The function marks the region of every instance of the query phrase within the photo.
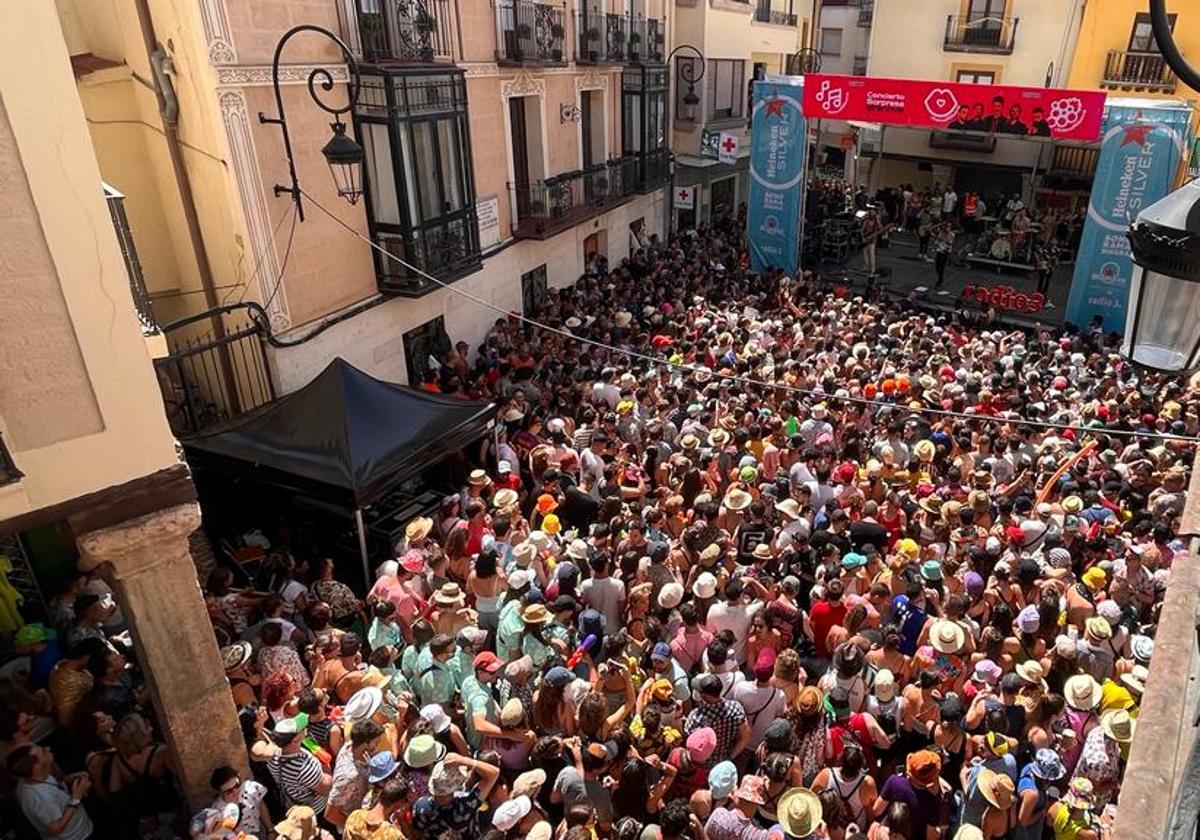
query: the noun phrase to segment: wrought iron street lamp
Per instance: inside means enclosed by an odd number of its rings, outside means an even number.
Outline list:
[[[1193,181],[1142,211],[1128,232],[1134,265],[1130,285],[1122,353],[1135,363],[1163,371],[1180,372],[1200,368],[1200,182]],[[1151,22],[1157,44],[1166,61],[1182,82],[1200,92],[1200,75],[1185,61],[1173,39],[1165,0],[1149,0]]]
[[[333,90],[335,84],[332,72],[324,67],[314,68],[308,75],[307,86],[310,97],[318,107],[333,116],[332,137],[321,150],[331,172],[338,194],[351,204],[356,204],[362,193],[361,170],[365,156],[362,146],[346,134],[346,125],[340,118],[355,106],[359,93],[360,81],[357,63],[347,45],[335,34],[320,26],[305,24],[288,29],[276,46],[272,63],[272,81],[278,116],[270,117],[260,111],[260,123],[280,125],[291,185],[276,185],[273,192],[277,197],[286,193],[292,197],[300,221],[304,220],[301,189],[299,185],[291,140],[282,100],[279,72],[280,60],[284,47],[292,37],[302,32],[314,32],[337,45],[347,66],[349,75],[347,103],[343,106],[335,107],[324,102],[316,87],[327,92]]]
[[[695,92],[695,85],[701,81],[705,72],[705,57],[699,49],[689,44],[680,44],[670,51],[664,63],[670,65],[673,58],[679,51],[694,53],[695,59],[679,65],[677,72],[678,77],[687,84],[688,88],[682,99],[683,104],[693,108],[700,103],[700,98]]]

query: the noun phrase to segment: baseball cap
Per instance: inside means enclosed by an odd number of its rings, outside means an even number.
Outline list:
[[[473,668],[477,670],[483,669],[489,673],[496,673],[503,667],[504,663],[496,654],[490,651],[484,651],[475,656],[473,662]]]
[[[709,772],[708,777],[709,789],[713,800],[723,799],[729,797],[738,782],[738,773],[734,764],[729,761],[723,761],[715,765]]]

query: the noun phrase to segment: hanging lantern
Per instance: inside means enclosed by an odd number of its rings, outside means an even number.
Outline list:
[[[1182,372],[1200,368],[1200,181],[1192,181],[1141,212],[1128,233],[1134,264],[1131,278],[1122,353],[1137,364],[1166,372]]]
[[[346,125],[339,120],[331,125],[333,136],[321,151],[328,164],[339,195],[352,205],[356,204],[362,193],[361,169],[365,155],[361,145],[345,134]]]

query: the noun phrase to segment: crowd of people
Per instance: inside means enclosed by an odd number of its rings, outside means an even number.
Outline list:
[[[367,591],[342,581],[332,560],[277,555],[257,588],[239,589],[225,567],[205,582],[210,614],[230,640],[221,651],[255,773],[247,777],[226,766],[212,774],[213,804],[192,818],[190,836],[370,840],[636,840],[766,840],[865,836],[874,840],[1107,839],[1152,657],[1158,609],[1169,578],[1194,446],[1198,384],[1133,369],[1100,334],[1025,333],[832,294],[816,277],[749,272],[736,221],[650,245],[610,268],[605,259],[529,317],[499,317],[480,348],[458,344],[425,383],[431,390],[495,400],[499,430],[464,465],[460,488],[428,516],[414,517]],[[113,691],[109,677],[119,666],[101,631],[69,642],[49,678],[55,714],[102,741],[139,714],[136,694]],[[97,784],[57,782],[51,754],[22,744],[8,758],[25,815],[55,836],[91,808]],[[140,780],[160,764],[148,725],[130,770]],[[86,625],[103,626],[84,595],[71,603]],[[118,780],[131,749],[116,743]]]

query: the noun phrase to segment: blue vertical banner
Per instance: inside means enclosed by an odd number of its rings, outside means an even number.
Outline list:
[[[1105,332],[1123,332],[1132,264],[1126,232],[1138,213],[1171,191],[1190,140],[1192,108],[1184,103],[1148,100],[1108,99],[1098,159],[1065,315],[1066,322],[1083,328],[1096,316],[1101,316]]]
[[[751,266],[756,272],[775,266],[791,277],[799,272],[800,235],[807,143],[806,121],[802,112],[803,84],[799,77],[778,77],[753,83],[752,99],[751,146],[749,162],[750,177],[747,212],[747,235]]]

